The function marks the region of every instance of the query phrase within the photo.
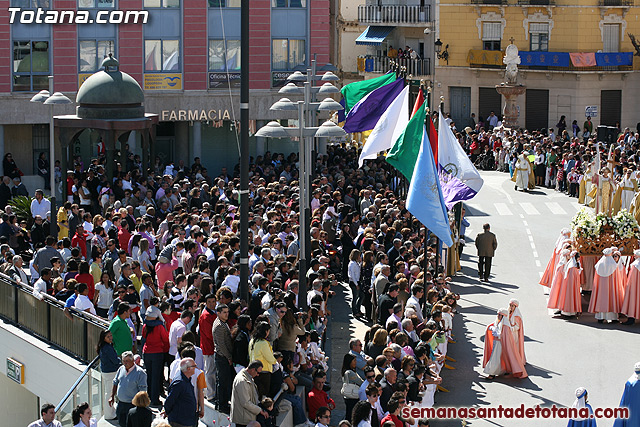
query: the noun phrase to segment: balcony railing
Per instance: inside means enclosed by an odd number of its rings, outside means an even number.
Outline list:
[[[472,5],[473,4],[478,4],[483,5],[481,4],[488,5],[504,5],[508,4],[508,0],[471,0]]]
[[[407,24],[423,24],[430,21],[430,6],[412,6],[392,5],[388,6],[366,5],[358,5],[358,19],[361,24],[394,24],[398,25]]]
[[[68,319],[64,313],[64,302],[47,295],[40,295],[42,299],[36,297],[31,286],[20,284],[4,274],[0,274],[0,316],[6,320],[50,343],[85,362],[91,361],[95,354],[95,349],[99,339],[100,332],[109,326],[107,321],[86,312],[80,312],[71,307],[70,312],[74,320]]]
[[[532,52],[520,51],[521,63],[518,67],[521,70],[544,70],[578,72],[609,71],[631,71],[633,68],[631,52],[595,53],[595,60],[591,65],[577,66],[570,59],[570,54],[566,52]],[[503,58],[504,56],[504,51],[495,51],[471,49],[468,53],[467,62],[471,68],[493,68],[500,69],[504,68]]]
[[[534,6],[539,5],[544,6],[555,5],[555,0],[518,0],[518,5],[530,5]]]
[[[412,75],[413,77],[429,75],[431,70],[430,62],[430,58],[421,59],[399,58],[390,58],[386,56],[372,56],[367,55],[357,57],[357,68],[360,73],[384,74],[390,70],[393,62],[407,69],[407,75]]]
[[[599,6],[633,6],[634,4],[634,0],[599,0]]]

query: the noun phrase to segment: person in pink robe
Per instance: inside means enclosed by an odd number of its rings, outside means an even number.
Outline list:
[[[551,287],[556,267],[559,259],[559,255],[565,244],[570,241],[571,230],[567,228],[561,229],[561,234],[558,238],[556,242],[552,256],[549,261],[541,278],[539,284],[547,287]]]
[[[526,364],[526,359],[524,349],[524,332],[522,315],[519,309],[519,301],[515,299],[511,299],[509,302],[509,321],[512,332],[516,346],[518,350],[523,363]]]
[[[624,296],[621,313],[627,316],[627,320],[622,324],[629,325],[634,323],[636,318],[640,318],[640,250],[635,250],[634,255],[635,261],[631,264],[624,291]]]
[[[598,262],[595,267],[593,287],[591,298],[588,311],[594,314],[599,323],[606,321],[618,321],[618,314],[621,309],[623,300],[624,292],[623,286],[618,279],[618,265],[613,256],[613,249],[609,248],[603,251],[603,256]]]
[[[483,362],[484,373],[488,374],[488,378],[492,379],[504,372],[509,373],[514,377],[521,378],[525,378],[528,376],[519,352],[515,344],[508,320],[509,311],[505,308],[501,308],[498,312],[498,319],[492,324],[488,326],[485,335],[485,342]]]
[[[580,288],[581,287],[582,273],[577,260],[577,252],[574,251],[569,254],[568,262],[564,264],[562,272],[562,279],[556,287],[552,291],[549,296],[548,308],[559,310],[563,317],[572,317],[582,312],[582,306]]]
[[[564,280],[564,267],[569,260],[571,252],[571,249],[563,249],[560,253],[558,257],[559,259],[555,269],[550,291],[549,296],[549,301],[548,308],[555,308],[551,305],[555,305],[555,301],[553,296],[557,294],[562,285],[562,281]],[[558,311],[554,314],[560,314]]]

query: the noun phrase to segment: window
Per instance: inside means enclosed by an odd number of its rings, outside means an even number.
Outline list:
[[[115,0],[78,0],[78,8],[84,9],[89,8],[115,8]]]
[[[216,7],[218,8],[223,7],[227,7],[236,8],[241,6],[241,0],[208,0],[209,7]]]
[[[145,40],[145,71],[180,71],[179,40],[166,40]]]
[[[179,8],[180,6],[180,0],[144,0],[144,7],[147,8]]]
[[[79,72],[84,73],[95,73],[99,68],[104,58],[108,57],[109,53],[113,53],[115,56],[115,41],[112,39],[108,40],[79,40]]]
[[[501,50],[501,44],[502,24],[499,22],[483,22],[482,29],[483,50]]]
[[[13,91],[38,91],[48,89],[48,76],[50,72],[49,41],[13,41]]]
[[[549,23],[529,23],[530,41],[530,51],[548,51]]]
[[[214,71],[236,71],[240,70],[240,62],[241,58],[240,51],[240,40],[227,40],[225,49],[225,40],[209,40],[209,70]]]
[[[50,0],[12,0],[10,4],[14,7],[18,7],[24,9],[30,9],[43,8],[48,9],[50,6]]]
[[[619,52],[620,38],[620,24],[603,24],[603,52]]]
[[[272,42],[272,70],[284,70],[289,71],[299,65],[304,66],[306,65],[306,55],[305,40],[274,39]]]
[[[306,7],[306,0],[271,0],[272,2],[272,7],[275,8],[282,8],[286,7],[295,8],[301,8]]]

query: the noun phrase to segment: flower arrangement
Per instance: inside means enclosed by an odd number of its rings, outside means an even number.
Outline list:
[[[640,226],[633,215],[626,210],[622,210],[612,217],[608,217],[606,214],[600,213],[596,215],[593,210],[586,208],[582,208],[574,217],[571,221],[572,234],[575,240],[579,251],[583,254],[599,254],[605,247],[617,246],[623,248],[625,252],[632,251],[638,247],[638,240],[640,237]]]

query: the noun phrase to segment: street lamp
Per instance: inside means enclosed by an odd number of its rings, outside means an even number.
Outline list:
[[[439,38],[438,38],[434,44],[437,57],[444,60],[448,63],[448,59],[449,55],[448,50],[449,45],[447,44],[444,51],[442,51],[442,48],[443,44]]]
[[[331,98],[326,98],[320,102],[315,102],[315,94],[320,93],[324,95],[339,92],[339,89],[327,82],[339,80],[337,76],[328,70],[321,76],[315,76],[315,58],[312,62],[312,68],[307,70],[306,75],[297,70],[288,77],[289,83],[280,89],[279,93],[285,95],[304,95],[304,100],[293,102],[288,98],[282,98],[271,106],[270,111],[298,111],[298,127],[283,127],[276,121],[271,121],[256,132],[255,136],[272,138],[299,137],[299,208],[300,212],[298,237],[299,243],[299,288],[302,295],[306,295],[308,288],[306,280],[307,264],[310,246],[309,226],[310,214],[310,202],[308,192],[310,188],[309,176],[311,172],[311,153],[314,137],[322,138],[337,137],[347,135],[344,130],[331,121],[325,121],[321,126],[306,126],[306,122],[311,124],[311,113],[315,111],[325,112],[342,110],[343,106]],[[306,296],[299,299],[300,309],[306,307]],[[317,87],[312,87],[313,81],[325,81],[324,85]],[[297,86],[294,82],[304,82],[304,87]]]
[[[48,76],[49,82],[49,91],[43,90],[31,98],[30,102],[38,103],[42,103],[50,106],[49,140],[50,174],[50,185],[51,193],[50,202],[51,206],[50,217],[50,235],[57,237],[57,216],[55,186],[55,146],[53,106],[55,105],[72,104],[71,100],[60,92],[54,92],[53,87],[53,76]]]

